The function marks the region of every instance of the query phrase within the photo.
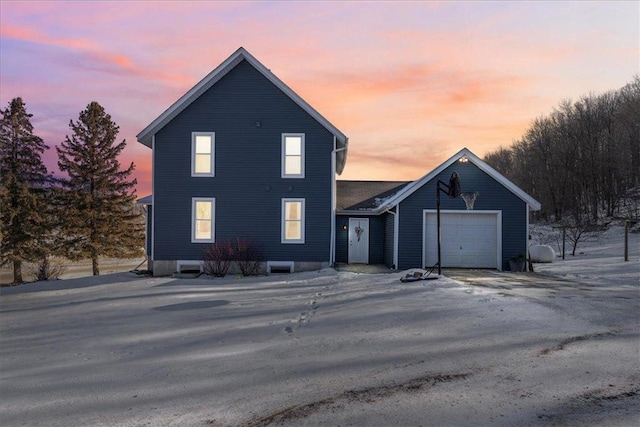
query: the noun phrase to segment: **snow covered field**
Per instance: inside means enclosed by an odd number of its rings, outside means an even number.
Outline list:
[[[128,259],[106,258],[101,258],[99,266],[101,274],[108,274],[126,271],[130,271],[140,266],[141,270],[147,267],[143,259]],[[92,265],[91,260],[72,261],[64,259],[59,261],[64,267],[64,272],[60,278],[65,279],[92,276]],[[0,285],[5,284],[11,284],[13,281],[13,270],[11,264],[0,268]],[[23,277],[25,281],[33,281],[35,276],[32,272],[33,266],[26,263],[23,267]]]
[[[640,233],[628,233],[628,249],[629,261],[624,262],[624,226],[610,226],[607,231],[596,236],[584,236],[584,242],[579,242],[575,256],[571,256],[571,248],[568,242],[566,245],[565,260],[561,259],[561,251],[556,245],[554,248],[558,256],[553,264],[536,264],[535,271],[551,274],[570,279],[576,279],[584,283],[601,284],[605,282],[609,284],[631,284],[640,285]],[[548,241],[561,238],[559,231],[551,232],[547,226],[540,229]],[[552,234],[556,235],[554,239],[550,239]]]
[[[640,235],[633,235],[631,262],[619,262],[616,253],[621,235],[612,233],[610,239],[583,246],[583,255],[550,264],[536,264],[536,275],[464,271],[465,281],[444,277],[434,281],[400,283],[401,272],[390,274],[359,274],[330,270],[268,277],[183,280],[143,277],[127,273],[32,284],[0,289],[0,426],[38,425],[55,426],[260,426],[264,425],[443,426],[630,426],[640,424]],[[452,277],[463,273],[444,271]],[[574,280],[555,279],[552,274]]]

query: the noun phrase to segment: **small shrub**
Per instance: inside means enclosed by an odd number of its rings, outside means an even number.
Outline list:
[[[571,255],[575,256],[578,243],[589,242],[595,241],[598,237],[602,235],[606,229],[606,226],[595,224],[591,224],[587,223],[583,224],[575,223],[568,223],[565,225],[566,231],[566,237],[567,241],[572,247]]]
[[[228,240],[220,240],[208,246],[205,252],[203,267],[204,273],[210,275],[217,277],[225,277],[231,265],[235,250],[232,243]]]
[[[63,264],[58,261],[47,256],[46,256],[34,265],[30,266],[30,273],[34,275],[38,281],[58,280],[62,274],[66,273],[66,268]]]
[[[236,244],[234,258],[243,276],[259,275],[260,274],[265,257],[261,246],[256,242],[252,240],[243,238],[236,238]]]

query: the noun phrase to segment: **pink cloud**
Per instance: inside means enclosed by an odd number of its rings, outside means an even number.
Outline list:
[[[59,46],[76,49],[88,49],[92,47],[90,42],[81,39],[61,38],[46,36],[36,29],[23,26],[18,27],[10,24],[3,24],[0,28],[0,37],[33,43],[47,45]]]
[[[36,127],[52,145],[63,140],[68,124],[92,99],[102,103],[121,127],[120,138],[127,138],[126,159],[135,159],[139,181],[150,187],[150,151],[136,143],[134,135],[240,46],[245,47],[304,99],[350,137],[351,146],[345,176],[378,179],[415,179],[465,145],[479,154],[519,137],[531,119],[550,110],[558,100],[596,90],[618,88],[637,71],[638,44],[637,7],[614,4],[615,14],[605,14],[610,5],[570,3],[542,7],[533,3],[423,2],[127,2],[74,2],[3,2],[0,33],[3,45],[2,102],[20,94],[33,109]],[[569,18],[590,16],[588,23]]]
[[[157,80],[176,85],[183,85],[189,83],[192,79],[183,75],[158,71],[154,68],[141,67],[133,62],[131,58],[123,54],[110,52],[94,42],[86,39],[51,36],[33,28],[23,27],[17,27],[10,24],[0,26],[0,37],[40,45],[61,48],[74,55],[78,56],[80,60],[74,63],[80,67],[99,70],[122,75],[129,75],[146,79]],[[169,67],[164,69],[173,70]]]

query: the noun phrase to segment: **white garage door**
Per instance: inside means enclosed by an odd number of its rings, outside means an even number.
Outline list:
[[[500,212],[492,211],[441,211],[441,257],[442,267],[479,268],[501,268],[498,264],[499,254],[499,245],[501,218]],[[437,215],[435,211],[425,211],[425,266],[431,266],[437,264]]]

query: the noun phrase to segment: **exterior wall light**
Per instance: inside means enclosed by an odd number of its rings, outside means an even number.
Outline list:
[[[465,155],[464,155],[458,159],[458,162],[463,163],[465,163],[469,161],[469,158]]]

